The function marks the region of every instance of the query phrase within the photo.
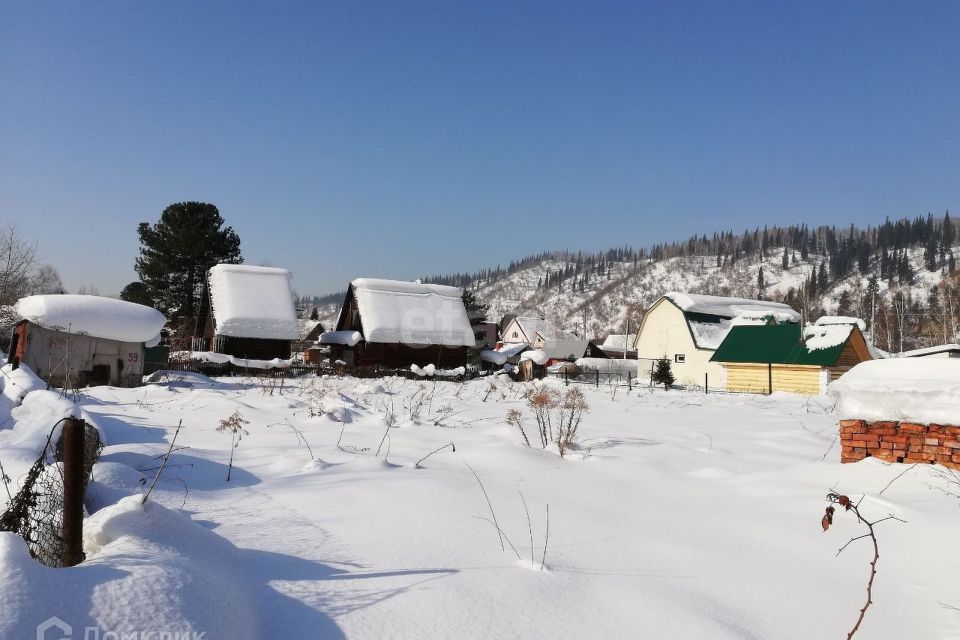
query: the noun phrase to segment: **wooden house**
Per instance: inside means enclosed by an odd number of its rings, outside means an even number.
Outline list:
[[[779,391],[816,395],[825,392],[827,385],[861,362],[875,358],[860,329],[856,324],[833,324],[826,322],[802,328],[798,325],[735,326],[731,329],[712,357],[712,361],[721,365],[726,371],[726,391],[768,393]]]
[[[138,304],[95,295],[31,295],[18,301],[15,308],[18,319],[9,348],[9,360],[16,364],[23,363],[53,386],[81,387],[91,385],[131,386],[139,384],[144,372],[144,348],[158,345],[166,319],[158,310]]]
[[[638,375],[644,377],[652,372],[655,361],[665,357],[671,362],[671,368],[678,384],[723,388],[724,369],[720,364],[710,359],[732,327],[738,324],[752,324],[756,325],[799,322],[799,314],[785,304],[746,299],[670,292],[658,299],[646,313],[638,331],[635,342],[639,368]]]
[[[412,365],[424,366],[432,364],[440,368],[455,368],[466,364],[468,350],[477,344],[462,299],[462,290],[457,287],[380,279],[361,278],[350,282],[335,330],[321,335],[320,343],[330,346],[331,362],[342,362],[348,366],[390,369],[407,369]]]
[[[546,320],[537,316],[513,316],[508,318],[501,330],[501,342],[508,344],[517,343],[522,343],[533,344],[536,339],[537,333],[549,326]]]
[[[193,351],[209,351],[251,360],[289,359],[291,354],[291,344],[300,337],[291,284],[292,274],[286,269],[220,263],[209,270],[193,343]]]

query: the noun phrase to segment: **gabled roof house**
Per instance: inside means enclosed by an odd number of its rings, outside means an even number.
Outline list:
[[[462,300],[462,290],[452,286],[369,278],[360,278],[352,281],[348,287],[335,330],[321,335],[319,343],[331,346],[331,359],[357,367],[408,368],[413,364],[420,366],[433,365],[443,368],[452,368],[466,365],[467,349],[475,346],[475,337]]]
[[[860,363],[875,358],[857,323],[834,322],[829,316],[803,328],[794,324],[750,326],[733,326],[711,358],[712,362],[719,363],[726,369],[726,391],[765,393],[780,391],[817,395],[826,392],[826,386]]]
[[[300,337],[291,284],[292,275],[287,269],[231,264],[217,264],[209,270],[198,320],[198,329],[194,341],[194,351],[211,351],[251,360],[288,359],[291,353],[291,343]]]
[[[657,300],[646,313],[638,331],[635,342],[640,376],[649,375],[655,361],[666,356],[669,361],[678,384],[722,388],[724,371],[720,364],[710,360],[714,352],[732,328],[739,325],[761,325],[799,322],[799,314],[786,304],[738,298],[669,292]]]

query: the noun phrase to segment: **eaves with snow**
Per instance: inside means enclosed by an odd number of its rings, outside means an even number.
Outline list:
[[[160,331],[166,323],[166,318],[158,310],[142,305],[117,299],[88,295],[63,294],[59,295],[36,295],[23,298],[16,303],[15,310],[18,317],[44,328],[79,335],[84,335],[123,342],[142,343],[151,346],[158,343]]]
[[[296,340],[299,336],[299,326],[295,310],[291,283],[292,275],[288,270],[280,268],[227,264],[219,264],[210,269],[208,275],[209,291],[215,334],[232,337],[278,340]]]

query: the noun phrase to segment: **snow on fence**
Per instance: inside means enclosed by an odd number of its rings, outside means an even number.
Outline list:
[[[82,537],[84,496],[94,463],[99,459],[103,446],[99,430],[77,418],[65,418],[52,427],[43,450],[22,481],[21,488],[10,500],[5,511],[0,514],[0,531],[17,533],[23,538],[32,557],[45,565],[53,567],[66,567],[78,564],[84,559]]]

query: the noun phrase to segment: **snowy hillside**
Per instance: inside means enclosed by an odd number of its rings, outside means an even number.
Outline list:
[[[785,270],[782,264],[783,247],[773,247],[764,260],[758,256],[745,257],[733,265],[717,266],[715,256],[667,258],[661,261],[617,262],[610,263],[610,275],[588,280],[582,292],[569,281],[547,291],[537,287],[549,271],[554,273],[574,262],[549,259],[489,284],[478,284],[475,289],[478,296],[491,305],[489,317],[496,320],[504,314],[526,309],[538,310],[563,328],[583,335],[585,319],[587,337],[603,339],[608,333],[625,332],[627,315],[631,313],[631,329],[636,329],[641,312],[667,291],[750,297],[758,296],[758,272],[762,266],[765,284],[763,297],[773,300],[783,300],[791,289],[799,290],[827,257],[811,255],[805,261],[799,258]],[[931,287],[940,282],[944,273],[927,271],[923,265],[923,249],[907,250],[915,274],[913,282],[902,287],[915,300],[925,301]],[[845,278],[830,283],[825,292],[816,298],[824,312],[838,312],[838,300],[842,292],[866,291],[868,276],[855,273]],[[881,293],[888,292],[888,281],[878,280]]]

